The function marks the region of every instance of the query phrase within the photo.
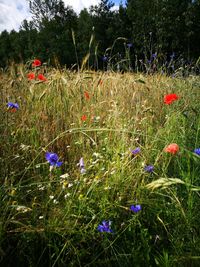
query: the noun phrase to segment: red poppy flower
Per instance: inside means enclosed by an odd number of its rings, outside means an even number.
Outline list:
[[[168,153],[175,154],[179,151],[179,146],[175,143],[173,143],[164,148],[164,151]]]
[[[37,67],[41,66],[41,61],[39,59],[35,59],[32,64],[32,67]]]
[[[170,94],[165,96],[164,97],[164,103],[166,104],[170,104],[175,101],[179,99],[179,96],[175,94]]]
[[[86,121],[87,120],[87,116],[86,115],[82,115],[81,118],[82,121]]]
[[[103,84],[103,80],[101,78],[98,82],[98,85],[102,85]]]
[[[87,100],[91,99],[90,98],[90,96],[87,90],[86,92],[85,90],[84,95]]]
[[[38,80],[42,81],[46,81],[47,80],[46,77],[45,78],[43,74],[38,74],[38,77],[37,75]]]
[[[35,74],[33,73],[28,73],[27,77],[28,77],[29,80],[31,80],[35,79]]]

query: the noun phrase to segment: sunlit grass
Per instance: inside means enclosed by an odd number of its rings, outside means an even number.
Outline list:
[[[27,79],[28,69],[20,65],[17,70],[1,74],[1,153],[1,208],[2,262],[8,265],[17,258],[20,266],[94,266],[173,266],[180,262],[183,267],[199,261],[199,237],[198,233],[199,217],[199,156],[193,153],[194,149],[200,146],[199,88],[200,78],[192,76],[185,80],[167,77],[159,74],[150,76],[146,75],[129,73],[124,74],[108,72],[84,72],[76,73],[45,68],[39,71],[45,71],[46,82]],[[60,168],[51,168],[45,157],[45,152],[55,152],[63,163]],[[99,233],[96,228],[105,220],[111,220],[113,233]],[[164,148],[171,143],[177,143],[180,150],[175,156],[165,152]],[[170,105],[164,104],[164,95],[175,92],[180,98]],[[6,105],[9,100],[19,104],[19,110],[14,113],[8,111]],[[141,210],[137,214],[130,210],[130,205],[141,205]],[[81,173],[79,159],[83,157],[86,173]],[[143,168],[148,165],[154,166],[153,172],[148,172]],[[130,151],[138,147],[142,150],[134,156]],[[6,250],[9,240],[13,241],[8,250]],[[11,257],[7,257],[12,249]]]

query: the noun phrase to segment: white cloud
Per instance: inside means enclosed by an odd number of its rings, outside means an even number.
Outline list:
[[[66,5],[72,6],[75,12],[79,13],[82,9],[87,8],[88,8],[92,5],[96,5],[101,1],[99,0],[63,0],[63,1],[65,4]]]
[[[13,29],[18,30],[21,23],[26,17],[26,19],[30,18],[30,15],[28,11],[28,5],[26,1],[27,0],[0,0],[0,32],[6,29],[7,31],[11,31]]]
[[[119,6],[118,5],[114,5],[111,9],[113,11],[118,11],[119,10]]]

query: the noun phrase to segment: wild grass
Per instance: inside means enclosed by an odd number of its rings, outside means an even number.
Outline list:
[[[76,73],[64,70],[43,68],[48,82],[27,81],[28,68],[20,64],[16,69],[12,68],[7,72],[0,75],[1,96],[0,147],[1,199],[1,245],[0,254],[1,266],[44,266],[200,266],[199,205],[199,188],[200,158],[192,151],[200,146],[200,131],[199,98],[200,78],[194,76],[184,79],[167,77],[161,74],[149,75],[128,73],[98,72],[87,71]],[[47,151],[57,153],[63,163],[61,167],[51,169],[44,156]],[[105,220],[110,220],[113,233],[99,233],[96,228]],[[168,154],[163,150],[169,143],[177,143],[181,150],[175,155]],[[163,99],[165,94],[176,93],[180,98],[170,105],[165,105]],[[7,112],[6,105],[8,101],[17,102],[21,108],[14,113]],[[78,164],[81,157],[84,159],[86,174],[81,174]],[[142,210],[136,214],[130,210],[130,205],[141,204]],[[150,173],[144,171],[145,165],[154,165],[154,172]],[[134,157],[130,152],[138,146],[142,151]]]

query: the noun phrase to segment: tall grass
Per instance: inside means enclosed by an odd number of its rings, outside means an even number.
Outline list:
[[[27,81],[28,69],[19,65],[16,73],[11,68],[9,72],[1,73],[1,120],[0,124],[1,138],[0,162],[1,180],[1,240],[0,258],[2,266],[43,266],[198,266],[200,262],[199,213],[199,162],[200,158],[192,151],[200,145],[199,87],[200,79],[192,76],[187,79],[170,78],[163,75],[122,74],[110,72],[81,72],[77,74],[66,70],[47,69],[47,82]],[[44,156],[47,151],[57,153],[63,163],[62,167],[51,169]],[[99,233],[96,228],[104,220],[110,220],[113,233]],[[175,155],[168,154],[162,150],[170,143],[177,143],[181,151]],[[176,93],[180,98],[170,105],[164,105],[163,98],[168,93]],[[21,108],[15,113],[11,113],[6,110],[7,101],[17,102]],[[84,159],[86,174],[81,174],[78,164],[81,157]],[[142,208],[137,214],[130,210],[130,205],[140,204]],[[144,171],[145,165],[154,165],[154,172],[150,173]],[[138,147],[142,150],[133,157],[131,150]]]

